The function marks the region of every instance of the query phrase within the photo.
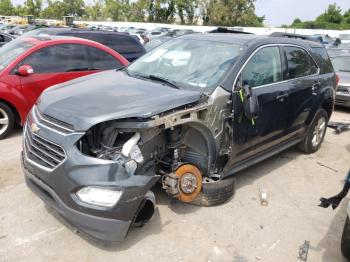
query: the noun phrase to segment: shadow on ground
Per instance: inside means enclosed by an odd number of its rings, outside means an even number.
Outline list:
[[[347,210],[346,212],[348,202],[348,198],[345,198],[341,203],[335,211],[330,206],[328,209],[329,212],[337,212],[333,218],[326,234],[321,240],[316,247],[309,247],[315,250],[320,252],[324,251],[322,258],[322,261],[326,262],[331,261],[336,261],[336,258],[339,257],[341,245],[341,238],[343,229],[347,214]],[[347,261],[345,258],[341,257],[341,261]]]

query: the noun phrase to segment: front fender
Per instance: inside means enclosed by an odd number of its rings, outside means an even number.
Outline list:
[[[20,118],[21,126],[24,123],[28,112],[30,108],[29,107],[27,101],[23,95],[19,90],[4,83],[0,83],[0,101],[3,101],[8,104],[14,107],[18,113]]]

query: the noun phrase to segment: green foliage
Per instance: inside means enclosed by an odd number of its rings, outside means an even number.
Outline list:
[[[349,10],[342,15],[342,11],[340,7],[335,4],[332,4],[328,6],[327,10],[322,14],[315,19],[315,21],[304,21],[304,22],[299,19],[298,18],[294,20],[290,27],[294,28],[317,29],[332,29],[336,30],[345,29],[350,29],[350,10]]]
[[[35,17],[39,17],[41,12],[42,6],[42,1],[40,0],[26,0],[24,3],[24,8],[27,16],[28,15],[33,15]]]
[[[264,17],[260,17],[256,16],[255,11],[254,0],[95,0],[90,4],[85,6],[84,0],[46,0],[45,8],[43,8],[42,0],[25,0],[24,4],[13,7],[11,0],[0,0],[0,15],[33,15],[37,17],[56,19],[60,19],[66,15],[70,15],[90,20],[135,21],[142,22],[172,23],[177,21],[182,24],[195,24],[200,20],[206,25],[239,26],[263,26]]]
[[[0,14],[5,15],[12,15],[14,11],[14,8],[12,4],[11,0],[0,0]]]
[[[263,26],[263,22],[266,17],[258,17],[255,13],[255,8],[254,4],[255,0],[200,0],[200,6],[201,14],[203,22],[206,25],[237,26]]]

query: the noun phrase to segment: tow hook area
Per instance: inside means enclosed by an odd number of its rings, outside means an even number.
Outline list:
[[[155,196],[153,192],[152,191],[148,191],[143,201],[140,206],[139,210],[137,211],[132,224],[135,227],[141,227],[147,223],[152,217],[154,213],[156,204],[155,200]]]
[[[182,164],[173,172],[164,176],[163,177],[163,187],[169,195],[183,202],[192,202],[198,195],[201,191],[202,187],[202,175],[199,169],[195,166],[191,164]]]

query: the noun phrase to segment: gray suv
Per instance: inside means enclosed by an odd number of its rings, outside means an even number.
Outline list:
[[[36,194],[81,230],[97,238],[112,241],[124,240],[131,225],[141,226],[151,218],[154,210],[155,200],[152,188],[158,181],[169,195],[183,202],[204,206],[211,206],[221,204],[230,199],[234,192],[235,173],[295,145],[306,153],[313,153],[320,148],[334,104],[336,77],[330,60],[324,47],[316,42],[280,37],[266,37],[239,34],[210,33],[183,36],[169,41],[141,57],[126,68],[99,73],[54,86],[43,93],[27,118],[23,138],[23,168],[27,184]]]

